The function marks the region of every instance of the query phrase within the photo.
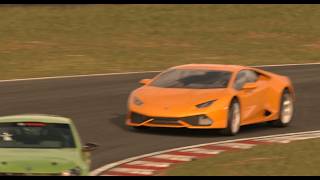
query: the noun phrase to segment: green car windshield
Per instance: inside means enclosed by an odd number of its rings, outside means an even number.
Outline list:
[[[40,123],[36,122],[20,122],[18,123],[0,123],[0,148],[45,148],[49,149],[64,148],[75,148],[75,143],[69,124]]]

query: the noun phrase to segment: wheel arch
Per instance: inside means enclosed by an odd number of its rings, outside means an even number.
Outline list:
[[[241,108],[241,103],[240,98],[236,95],[235,95],[231,98],[230,105],[231,105],[233,101],[237,101],[240,105]]]
[[[294,101],[295,100],[296,100],[295,92],[293,88],[291,87],[293,86],[288,85],[286,86],[284,86],[283,91],[282,89],[281,95],[287,90],[292,96]]]
[[[242,118],[242,108],[243,110],[240,98],[236,95],[234,95],[231,99],[229,107],[230,106],[231,106],[234,101],[238,102],[240,107],[240,115]]]

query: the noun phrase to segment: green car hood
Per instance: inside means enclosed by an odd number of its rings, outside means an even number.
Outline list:
[[[59,174],[64,171],[72,169],[76,167],[83,169],[84,164],[81,158],[81,154],[75,149],[12,149],[0,148],[0,173],[15,173],[38,174]]]

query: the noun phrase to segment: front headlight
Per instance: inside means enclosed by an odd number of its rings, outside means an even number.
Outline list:
[[[203,108],[207,107],[211,105],[212,105],[212,103],[216,100],[212,100],[196,105],[196,107],[200,109]]]
[[[68,170],[65,171],[60,174],[63,176],[80,176],[81,174],[81,169],[78,167]]]
[[[205,115],[195,115],[197,116],[193,116],[182,118],[182,122],[183,121],[191,125],[196,126],[209,126],[213,124],[214,123],[212,119],[211,119]]]
[[[211,125],[213,123],[211,119],[209,117],[202,115],[204,116],[199,116],[198,123],[199,125],[206,126]]]
[[[133,103],[138,106],[139,106],[143,105],[143,101],[137,97],[133,97]]]

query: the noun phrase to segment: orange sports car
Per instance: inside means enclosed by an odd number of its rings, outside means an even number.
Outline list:
[[[234,135],[238,133],[241,126],[246,125],[264,122],[269,122],[276,126],[283,127],[287,126],[291,122],[294,112],[294,101],[295,97],[294,90],[290,78],[255,68],[235,65],[190,64],[171,68],[161,73],[152,79],[144,79],[139,82],[144,85],[133,91],[130,96],[128,102],[128,114],[126,124],[135,128],[154,127],[181,128],[206,129],[219,129],[226,135]]]

